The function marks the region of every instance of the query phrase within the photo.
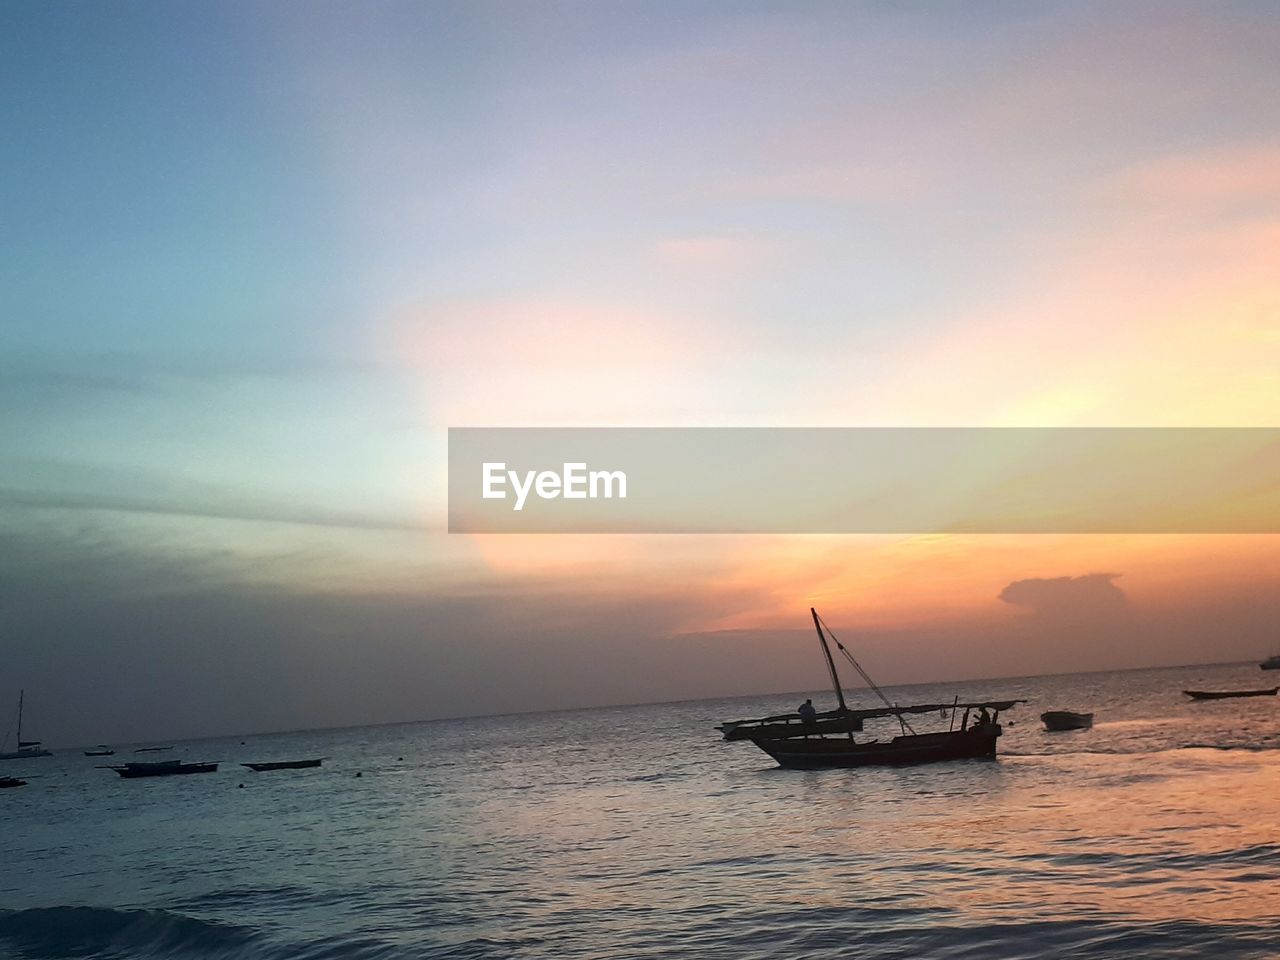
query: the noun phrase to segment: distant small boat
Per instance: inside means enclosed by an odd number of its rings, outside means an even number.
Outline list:
[[[1252,697],[1275,696],[1280,690],[1280,686],[1267,689],[1231,691],[1221,691],[1217,692],[1209,691],[1183,690],[1184,694],[1194,700],[1211,700]]]
[[[17,715],[17,747],[16,751],[0,752],[0,760],[24,759],[53,756],[51,751],[42,748],[40,741],[23,741],[22,732],[25,693],[23,689],[20,693]]]
[[[168,751],[173,749],[173,745],[164,745],[162,746],[154,746],[138,748],[133,751],[136,754],[143,753]]]
[[[1093,722],[1093,713],[1079,713],[1067,711],[1049,711],[1041,714],[1040,718],[1048,731],[1066,731],[1091,728]]]
[[[241,765],[257,772],[261,772],[286,769],[299,769],[320,767],[324,758],[316,758],[312,759],[250,763],[241,763]]]
[[[1271,670],[1280,669],[1280,655],[1274,655],[1261,662],[1260,669],[1265,670]]]
[[[114,770],[123,778],[154,777],[217,772],[219,762],[186,762],[179,760],[168,760],[152,762],[134,762],[102,768]]]
[[[0,789],[7,788],[19,787],[27,785],[27,781],[14,777],[9,777],[0,777]]]
[[[114,755],[115,751],[106,745],[98,745],[97,749],[83,751],[83,755],[87,757],[91,757],[110,756]]]

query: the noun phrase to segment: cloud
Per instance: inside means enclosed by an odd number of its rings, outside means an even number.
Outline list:
[[[740,174],[709,185],[702,195],[717,201],[735,203],[817,202],[856,205],[914,204],[934,198],[940,176],[928,170],[925,162],[896,157],[857,161],[843,160],[809,164],[794,157],[770,157],[759,165],[764,171]]]
[[[1171,212],[1227,211],[1243,203],[1250,212],[1269,211],[1275,215],[1280,198],[1280,146],[1271,142],[1235,145],[1207,151],[1178,153],[1136,163],[1120,171],[1097,186],[1098,197],[1107,203],[1167,208]]]
[[[1038,614],[1093,614],[1113,612],[1123,608],[1126,603],[1126,594],[1113,582],[1121,574],[1111,573],[1094,573],[1074,577],[1066,576],[1051,578],[1031,578],[1010,582],[999,595],[999,599],[1008,604],[1027,608]]]
[[[606,538],[591,551],[586,538],[568,538],[583,549],[576,561],[531,573],[555,555],[553,538],[537,538],[540,553],[482,567],[472,541],[516,549],[518,538],[439,538],[439,566],[428,569],[423,556],[397,557],[390,569],[317,531],[309,544],[298,543],[304,527],[257,547],[165,537],[162,521],[131,516],[135,536],[92,516],[57,516],[32,531],[0,536],[0,580],[5,598],[0,659],[26,685],[37,734],[54,745],[408,720],[434,716],[505,712],[822,688],[825,676],[805,608],[814,602],[878,682],[891,683],[1128,667],[1263,655],[1277,617],[1277,558],[1263,538],[1215,538],[1191,556],[1213,555],[1213,569],[1188,572],[1177,541],[1161,537],[1156,571],[1130,550],[1135,602],[1125,617],[1104,615],[1126,605],[1111,573],[1013,581],[1001,599],[1028,610],[1091,610],[1086,632],[1072,616],[1010,616],[997,605],[946,606],[956,593],[977,602],[997,566],[1025,570],[1030,554],[1057,563],[1070,543],[1114,562],[1120,540],[995,538],[1006,545],[990,561],[952,549],[960,538],[881,544],[875,553],[844,538],[657,538],[615,560],[619,538]],[[1202,639],[1213,630],[1223,639],[1209,654]],[[1253,552],[1227,566],[1236,548]]]
[[[655,243],[655,254],[660,264],[685,271],[724,274],[738,274],[758,270],[777,257],[780,252],[776,244],[759,237],[724,234],[703,234],[668,238]]]
[[[0,580],[6,600],[0,652],[8,671],[38,693],[33,720],[41,737],[53,744],[408,720],[454,714],[492,713],[698,696],[722,672],[725,660],[702,649],[670,643],[655,651],[648,645],[677,635],[708,602],[734,602],[692,583],[626,591],[616,582],[569,580],[546,584],[519,577],[491,576],[457,585],[444,574],[413,583],[271,582],[262,568],[275,565],[291,570],[329,560],[276,551],[249,559],[240,552],[182,551],[86,524],[51,524],[34,534],[0,534]]]
[[[428,420],[436,426],[488,425],[521,426],[678,422],[692,410],[706,409],[714,403],[716,371],[729,341],[714,326],[693,318],[625,304],[520,297],[433,304],[404,312],[390,320],[381,348],[387,361],[409,369],[419,378]]]
[[[378,515],[326,510],[305,505],[266,501],[227,495],[213,499],[204,499],[199,496],[156,498],[96,493],[67,493],[0,488],[0,508],[142,514],[163,517],[241,521],[253,523],[273,523],[357,530],[426,531],[433,527],[418,519],[407,516]]]

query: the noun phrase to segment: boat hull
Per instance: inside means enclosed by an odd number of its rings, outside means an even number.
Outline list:
[[[20,787],[27,785],[27,781],[18,778],[10,777],[0,777],[0,789]]]
[[[276,770],[317,768],[321,766],[323,758],[302,760],[253,763],[241,763],[241,765],[257,772],[264,772]]]
[[[1048,731],[1058,732],[1090,728],[1093,723],[1093,713],[1084,714],[1065,711],[1049,711],[1042,714],[1040,718]]]
[[[217,772],[219,764],[215,762],[211,763],[174,763],[131,765],[112,767],[122,778],[136,778],[159,777]]]
[[[752,741],[783,767],[802,769],[829,768],[849,768],[871,766],[906,766],[965,759],[994,759],[996,755],[996,742],[1002,730],[997,723],[971,730],[898,736],[887,742],[874,741],[859,743],[850,738],[757,738]]]
[[[1220,692],[1184,690],[1184,694],[1194,700],[1213,700],[1268,696],[1275,696],[1280,690],[1280,686],[1267,689],[1259,690],[1231,691],[1224,691]]]
[[[13,760],[46,757],[52,756],[52,752],[45,749],[20,749],[22,750],[0,753],[0,760]]]

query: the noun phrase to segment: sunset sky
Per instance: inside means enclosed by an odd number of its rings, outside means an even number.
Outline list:
[[[839,3],[109,3],[19,0],[0,6],[0,291],[0,709],[26,687],[34,735],[67,744],[806,689],[825,681],[805,619],[813,603],[883,683],[1256,658],[1280,651],[1280,542],[1273,536],[464,536],[445,533],[445,439],[448,426],[1280,426],[1280,10],[1272,3],[869,4]]]

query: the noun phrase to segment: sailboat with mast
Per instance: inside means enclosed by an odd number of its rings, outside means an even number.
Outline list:
[[[958,759],[995,758],[997,739],[1002,733],[998,714],[1025,700],[959,702],[900,706],[891,701],[824,622],[813,607],[811,613],[839,707],[810,719],[797,714],[724,723],[720,728],[726,739],[748,739],[784,767],[802,768],[912,765]],[[867,709],[850,709],[846,703],[840,679],[827,636],[885,706]],[[896,717],[903,733],[888,740],[856,741],[853,732],[862,730],[864,720],[884,717]],[[906,718],[911,715],[944,714],[950,710],[951,725],[947,731],[917,733]],[[959,729],[954,728],[957,712],[964,711]],[[972,711],[977,711],[973,724],[969,723]]]
[[[17,750],[8,752],[0,752],[0,760],[24,759],[53,756],[50,751],[42,748],[40,741],[23,741],[22,736],[22,729],[24,708],[25,690],[20,692],[17,719]]]

